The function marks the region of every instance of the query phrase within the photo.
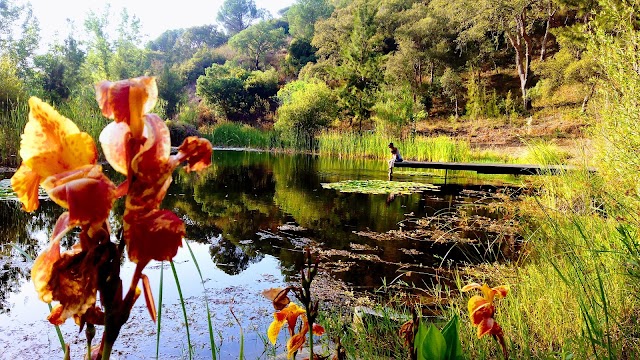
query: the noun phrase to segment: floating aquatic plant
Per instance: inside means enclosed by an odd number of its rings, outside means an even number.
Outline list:
[[[333,189],[341,192],[373,194],[408,194],[426,191],[438,191],[439,187],[432,184],[413,182],[405,182],[378,180],[347,180],[333,183],[321,183],[322,187],[326,189]]]

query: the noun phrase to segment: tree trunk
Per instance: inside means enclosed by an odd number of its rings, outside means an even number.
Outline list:
[[[587,105],[595,90],[596,83],[594,80],[587,95],[584,97],[583,102],[581,108],[581,113],[585,113],[586,111]]]
[[[457,95],[454,95],[455,105],[455,118],[458,119],[459,117],[458,100],[458,99]]]
[[[528,85],[530,78],[530,67],[532,47],[532,42],[527,30],[527,18],[526,7],[520,14],[515,17],[516,26],[515,33],[510,32],[509,30],[505,31],[508,38],[515,51],[515,56],[516,66],[520,81],[520,86],[523,104],[523,108],[525,111],[531,109],[531,102],[528,96]]]
[[[548,4],[547,13],[547,19],[546,24],[545,31],[541,44],[540,61],[544,61],[546,55],[547,47],[547,42],[550,31],[550,25],[552,18],[555,14],[557,10],[553,6],[553,2],[549,0]]]

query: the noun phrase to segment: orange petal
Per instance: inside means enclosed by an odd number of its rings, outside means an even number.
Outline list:
[[[45,152],[61,150],[63,138],[68,135],[81,132],[78,128],[72,121],[61,115],[49,105],[36,97],[30,97],[29,102],[30,109],[29,116],[29,120],[26,125],[22,136],[20,148],[20,155],[24,161]]]
[[[154,301],[153,296],[148,277],[142,273],[141,278],[143,283],[143,287],[146,304],[149,312],[153,321],[156,322],[157,314]]]
[[[41,178],[36,172],[32,171],[29,167],[24,164],[22,164],[11,179],[11,184],[14,191],[23,205],[23,209],[28,212],[36,210],[39,204],[38,193],[38,189]]]
[[[481,285],[477,283],[471,283],[469,284],[464,286],[461,290],[462,292],[466,292],[474,289],[481,288]]]
[[[281,310],[285,308],[290,302],[290,300],[287,295],[290,289],[276,288],[272,288],[263,291],[262,294],[266,297],[273,302],[273,305],[276,310]]]
[[[286,320],[286,316],[281,316],[283,315],[278,313],[274,313],[274,320],[270,325],[267,334],[269,339],[272,344],[275,344],[277,340],[277,337],[280,331]]]
[[[171,160],[175,162],[180,162],[187,161],[187,164],[184,169],[189,172],[192,171],[199,171],[207,167],[211,164],[212,146],[208,140],[192,136],[185,139],[178,149],[178,153]]]
[[[491,333],[491,332],[494,327],[494,325],[498,325],[497,324],[493,318],[489,317],[490,318],[484,318],[478,325],[477,335],[479,339],[480,338],[485,335]]]
[[[473,314],[480,310],[481,309],[488,307],[491,305],[486,299],[480,296],[476,295],[475,295],[469,299],[468,304],[468,310],[471,318],[473,318]],[[476,323],[473,324],[476,325]]]
[[[125,240],[127,244],[129,259],[135,263],[145,265],[151,260],[163,261],[164,260],[170,260],[176,255],[178,248],[182,243],[182,239],[185,233],[185,227],[183,222],[173,212],[166,210],[153,210],[148,212],[128,212],[124,217]]]
[[[56,304],[58,305],[54,306],[47,318],[47,319],[51,324],[59,326],[63,324],[66,320],[66,318],[63,318],[64,307],[60,304]]]
[[[105,176],[101,179],[84,178],[71,181],[50,190],[49,194],[54,201],[61,206],[69,209],[70,222],[80,224],[93,224],[102,222],[107,219],[115,198],[115,187]]]
[[[503,298],[507,296],[509,289],[507,286],[501,285],[503,286],[499,286],[492,288],[492,290],[497,298]]]
[[[97,151],[92,138],[87,133],[81,133],[75,124],[70,120],[59,114],[49,105],[36,98],[31,98],[29,102],[31,109],[28,122],[22,136],[20,154],[24,163],[43,178],[89,164],[94,164],[97,160]]]
[[[320,325],[316,323],[315,322],[312,326],[312,333],[315,335],[320,336],[324,334],[325,333],[325,329]]]
[[[175,166],[171,166],[167,163],[169,159],[171,148],[170,139],[170,135],[167,125],[157,115],[153,114],[145,115],[145,136],[147,139],[144,143],[136,156],[132,160],[132,170],[136,173],[137,177],[142,177],[148,180],[151,176],[155,176],[159,169],[165,172],[172,172]]]
[[[305,340],[305,334],[295,334],[288,340],[287,345],[288,354],[288,358],[291,358],[295,352],[299,350],[304,344]]]
[[[133,137],[137,139],[142,138],[143,128],[142,116],[153,108],[156,102],[158,93],[155,78],[147,76],[114,82],[103,81],[96,85],[96,98],[104,116],[114,119],[118,122],[126,122],[130,127]]]
[[[50,244],[48,249],[41,253],[36,259],[31,270],[31,277],[39,297],[43,301],[47,303],[51,302],[53,296],[49,284],[52,274],[53,265],[60,259],[60,243],[59,239],[54,239]]]
[[[290,333],[293,334],[298,317],[306,313],[306,312],[303,308],[292,302],[286,308],[281,311],[287,315],[287,321]]]
[[[115,170],[125,175],[127,174],[127,163],[126,144],[129,137],[131,136],[129,126],[123,122],[118,123],[112,122],[104,128],[99,137],[100,142],[106,159]]]

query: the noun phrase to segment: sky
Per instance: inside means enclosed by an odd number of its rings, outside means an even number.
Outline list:
[[[47,44],[66,38],[69,31],[66,19],[71,19],[75,23],[76,37],[82,39],[84,34],[83,22],[90,10],[100,15],[108,2],[111,6],[110,11],[114,18],[111,25],[116,26],[119,21],[119,16],[123,8],[126,7],[130,15],[135,15],[141,20],[142,32],[145,36],[144,42],[155,39],[162,33],[167,30],[215,23],[218,11],[224,0],[177,0],[173,1],[127,0],[111,0],[103,1],[81,0],[30,0],[36,17],[40,23],[41,49],[47,50]],[[291,5],[296,0],[255,0],[257,7],[267,9],[274,17],[278,16],[278,10]],[[19,0],[13,3],[18,4],[24,2]]]

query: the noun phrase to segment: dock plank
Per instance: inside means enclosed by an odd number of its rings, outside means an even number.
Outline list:
[[[443,169],[447,170],[470,171],[474,171],[478,173],[489,174],[533,175],[543,175],[547,174],[556,175],[568,171],[572,171],[579,170],[580,168],[568,165],[548,165],[526,164],[507,164],[485,163],[472,163],[450,162],[428,162],[408,161],[394,162],[393,167]],[[595,172],[595,169],[589,168],[588,172]],[[389,171],[392,172],[392,167]]]

